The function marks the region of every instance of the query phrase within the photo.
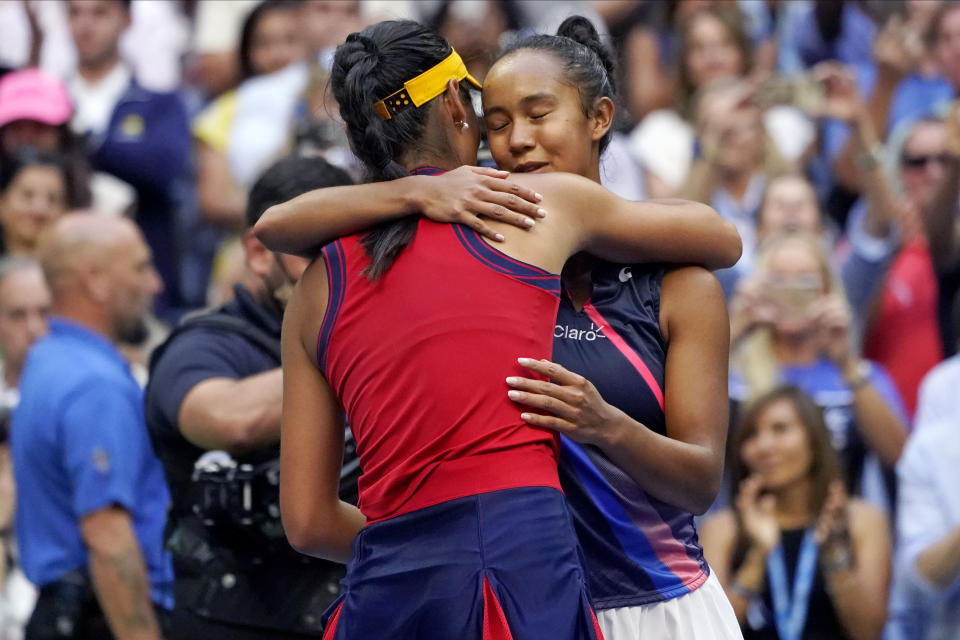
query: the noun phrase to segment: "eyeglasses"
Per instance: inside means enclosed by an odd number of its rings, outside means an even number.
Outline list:
[[[939,154],[917,155],[910,155],[904,154],[901,159],[901,163],[905,168],[914,169],[918,169],[925,168],[929,163],[934,162],[942,166],[950,164],[955,159],[950,154],[944,153]]]

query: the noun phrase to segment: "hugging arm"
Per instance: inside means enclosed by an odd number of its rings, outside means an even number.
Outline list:
[[[711,269],[726,268],[736,263],[742,253],[742,242],[733,224],[719,216],[711,206],[695,202],[676,199],[649,200],[636,202],[623,199],[591,180],[570,174],[555,173],[536,177],[538,182],[527,182],[546,195],[544,205],[551,212],[563,208],[568,233],[574,235],[570,239],[575,249],[589,252],[609,261],[625,263],[648,262],[693,263]]]
[[[416,175],[385,182],[333,187],[314,190],[268,209],[254,227],[256,235],[269,249],[310,257],[317,255],[323,246],[333,240],[408,215],[420,213],[435,221],[466,224],[490,239],[500,241],[504,238],[485,224],[481,217],[498,220],[524,228],[533,226],[532,219],[542,217],[538,204],[540,197],[532,190],[505,179],[509,173],[488,168],[464,166],[439,176]]]
[[[281,471],[280,498],[283,526],[291,545],[302,553],[341,562],[347,562],[351,556],[351,542],[365,523],[365,517],[356,507],[340,500],[338,491],[343,452],[344,424],[343,413],[333,391],[306,350],[315,340],[307,318],[324,316],[311,296],[321,297],[325,307],[327,291],[325,270],[322,262],[316,260],[303,276],[285,310],[282,343],[284,383],[281,440]]]
[[[544,413],[523,413],[522,418],[531,425],[554,429],[577,441],[597,446],[646,492],[660,500],[697,514],[703,514],[714,501],[720,483],[727,424],[727,361],[729,334],[721,288],[715,278],[700,268],[686,267],[667,274],[664,279],[661,323],[669,332],[665,336],[669,343],[664,391],[666,435],[660,435],[619,409],[608,404],[588,380],[554,363],[530,360],[520,361],[523,366],[550,378],[552,382],[523,378],[508,378],[511,400]]]

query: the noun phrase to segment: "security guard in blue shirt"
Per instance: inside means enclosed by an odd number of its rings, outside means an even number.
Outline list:
[[[49,335],[35,343],[27,359],[20,385],[21,398],[11,420],[11,447],[17,492],[16,526],[23,570],[41,592],[26,631],[27,640],[62,638],[107,639],[115,637],[159,638],[173,601],[172,563],[161,542],[169,495],[161,465],[154,454],[144,423],[141,390],[113,343],[142,341],[146,334],[144,318],[161,286],[142,235],[131,221],[88,214],[76,214],[59,220],[40,244],[41,259],[54,299]]]
[[[176,601],[171,638],[238,639],[319,637],[323,610],[337,597],[344,567],[295,553],[285,539],[279,517],[279,445],[282,391],[279,345],[283,307],[307,261],[268,251],[249,229],[267,208],[316,188],[350,184],[348,175],[319,158],[289,157],[278,162],[262,175],[250,192],[247,215],[248,230],[243,237],[246,259],[245,275],[234,289],[236,298],[216,311],[188,318],[154,354],[147,394],[147,421],[158,454],[163,463],[174,499],[166,539],[174,556]],[[342,482],[342,490],[350,491],[350,482]]]

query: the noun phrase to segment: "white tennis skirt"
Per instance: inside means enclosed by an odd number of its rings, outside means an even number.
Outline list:
[[[608,609],[595,612],[606,640],[742,640],[743,636],[731,605],[716,576],[712,571],[707,581],[694,591],[676,598],[644,605]]]

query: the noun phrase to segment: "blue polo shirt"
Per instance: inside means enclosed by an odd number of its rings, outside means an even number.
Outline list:
[[[28,356],[20,384],[21,400],[11,419],[11,446],[17,493],[16,529],[23,568],[29,580],[40,586],[55,581],[72,570],[87,570],[87,554],[78,523],[84,516],[116,504],[129,511],[151,581],[151,598],[157,605],[172,608],[172,563],[163,546],[163,530],[170,497],[161,466],[153,451],[144,422],[143,396],[124,359],[110,342],[87,328],[62,319],[50,319],[50,334],[36,343]]]

